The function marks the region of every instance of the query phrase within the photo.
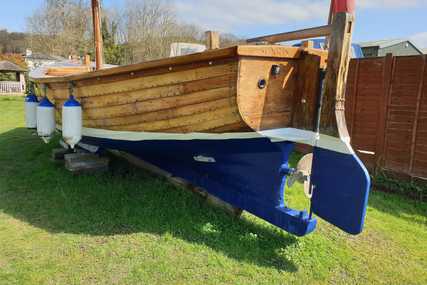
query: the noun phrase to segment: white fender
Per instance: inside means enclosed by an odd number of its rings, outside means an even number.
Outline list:
[[[25,119],[26,127],[29,129],[36,129],[37,127],[37,111],[38,101],[36,96],[31,92],[25,97]]]
[[[82,110],[81,106],[79,102],[75,100],[74,96],[71,95],[68,100],[64,104],[62,110],[62,135],[65,142],[74,150],[75,145],[79,143],[82,138]]]
[[[55,130],[56,125],[55,120],[55,108],[53,104],[49,100],[46,96],[40,103],[37,108],[37,133],[47,144],[52,136]]]

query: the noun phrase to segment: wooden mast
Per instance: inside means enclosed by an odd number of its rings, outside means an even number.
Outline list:
[[[91,0],[92,6],[93,25],[94,31],[95,52],[96,60],[96,70],[102,69],[103,65],[103,42],[101,30],[101,26],[100,5],[100,1],[98,0]]]

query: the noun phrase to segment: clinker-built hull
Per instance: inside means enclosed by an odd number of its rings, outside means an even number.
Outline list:
[[[111,130],[180,133],[202,132],[213,133],[271,129],[296,126],[312,130],[316,107],[315,99],[319,91],[319,73],[327,53],[322,51],[279,46],[238,46],[225,49],[212,50],[203,53],[114,68],[88,73],[63,77],[54,77],[32,78],[37,83],[47,83],[47,96],[55,105],[57,112],[57,123],[61,125],[61,107],[69,95],[69,82],[75,84],[74,95],[81,102],[84,112],[83,122],[84,127]]]
[[[316,223],[314,213],[349,233],[356,234],[362,231],[369,188],[369,177],[364,167],[351,148],[348,141],[315,132],[323,70],[326,64],[327,52],[318,50],[270,45],[256,46],[239,46],[179,57],[61,77],[32,77],[34,82],[45,87],[47,97],[55,104],[57,127],[61,129],[61,108],[71,92],[81,104],[83,112],[83,143],[101,148],[125,151],[157,166],[175,176],[183,178],[236,207],[246,210],[295,235],[302,236],[314,230]],[[287,163],[296,143],[312,145],[314,155],[311,182],[313,195],[309,211],[299,211],[288,208],[284,199],[285,180],[293,171]],[[350,172],[353,179],[346,178]]]

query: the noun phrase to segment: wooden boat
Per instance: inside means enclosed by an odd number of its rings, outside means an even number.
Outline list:
[[[337,0],[332,2],[330,23],[326,26],[288,33],[266,36],[247,41],[276,42],[329,35],[330,51],[275,45],[242,45],[221,49],[212,49],[201,53],[64,76],[32,76],[33,81],[55,105],[57,126],[61,130],[62,107],[69,96],[74,95],[81,105],[83,112],[82,144],[128,152],[176,176],[184,179],[238,208],[248,211],[295,235],[302,236],[312,232],[316,226],[315,214],[352,235],[362,232],[370,183],[367,171],[350,146],[344,113],[345,87],[353,22],[350,1]],[[289,208],[285,203],[284,187],[289,176],[304,182],[311,201],[310,209],[302,211]],[[288,161],[296,142],[313,146],[312,160],[305,158],[300,165],[306,165],[296,170],[289,167]]]
[[[57,113],[57,124],[61,126],[61,114],[62,106],[69,96],[69,85],[71,81],[74,85],[74,95],[81,102],[84,112],[83,127],[108,130],[183,133],[201,132],[212,133],[252,131],[298,126],[312,130],[316,111],[315,100],[319,90],[319,76],[321,68],[325,66],[326,51],[280,46],[252,46],[248,45],[213,50],[202,53],[89,72],[69,76],[57,77],[31,78],[39,84],[47,84],[47,95],[55,105]],[[306,100],[304,111],[300,107],[300,100]]]

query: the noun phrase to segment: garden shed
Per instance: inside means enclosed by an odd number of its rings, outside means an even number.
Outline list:
[[[0,61],[0,95],[21,94],[25,92],[26,86],[25,77],[25,73],[27,70],[9,61]]]

